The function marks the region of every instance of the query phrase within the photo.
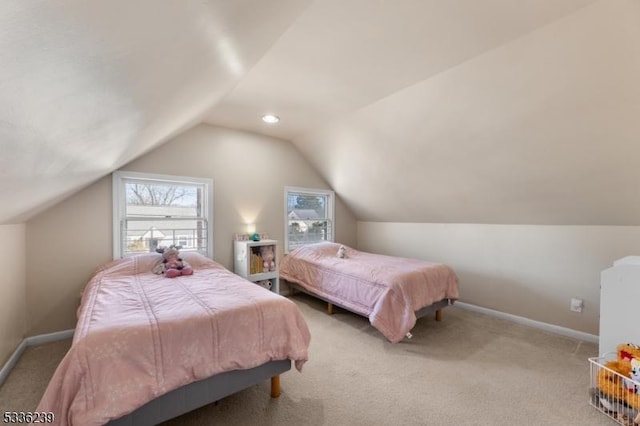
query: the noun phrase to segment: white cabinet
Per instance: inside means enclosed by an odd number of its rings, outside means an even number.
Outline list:
[[[640,346],[640,321],[639,317],[640,307],[640,256],[628,256],[614,262],[614,266],[601,272],[600,318],[599,343],[599,351],[601,356],[608,352],[615,352],[618,345],[622,343],[633,343]]]
[[[277,245],[277,241],[265,239],[260,241],[234,241],[234,272],[250,281],[265,286],[267,280],[270,282],[272,291],[279,295],[279,280],[278,265],[279,263]],[[273,260],[271,261],[271,257],[269,253],[273,253]]]

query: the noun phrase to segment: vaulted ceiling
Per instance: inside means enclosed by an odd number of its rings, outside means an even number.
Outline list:
[[[0,223],[22,221],[166,141],[176,134],[200,122],[209,110],[238,83],[311,2],[302,0],[212,0],[208,1],[136,0],[9,0],[0,2],[0,150]]]
[[[635,164],[640,155],[640,8],[638,0],[462,0],[457,2],[414,0],[352,0],[134,1],[12,0],[0,3],[0,198],[12,201],[0,207],[0,223],[22,220],[201,121],[291,140],[361,220],[421,222],[640,225],[640,168]],[[261,123],[258,118],[269,111],[282,117],[277,127]]]

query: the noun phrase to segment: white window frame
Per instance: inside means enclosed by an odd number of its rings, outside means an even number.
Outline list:
[[[330,230],[327,240],[333,242],[335,238],[335,192],[331,190],[321,189],[305,188],[301,187],[285,186],[284,191],[284,218],[285,222],[284,233],[284,253],[289,253],[290,249],[289,232],[288,203],[289,195],[299,194],[306,195],[327,197],[327,206],[326,206],[328,217],[326,218],[330,223]]]
[[[204,190],[203,211],[207,220],[207,232],[206,255],[213,259],[214,255],[213,250],[213,180],[208,178],[202,178],[167,175],[150,173],[123,171],[117,171],[112,174],[113,218],[113,258],[118,259],[123,256],[122,247],[122,239],[121,224],[126,214],[126,199],[125,182],[129,180],[149,181],[151,183],[165,184],[167,183],[204,185]]]

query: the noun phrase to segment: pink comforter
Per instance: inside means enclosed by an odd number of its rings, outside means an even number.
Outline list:
[[[299,247],[285,256],[280,265],[280,277],[298,284],[311,293],[369,318],[371,324],[393,343],[400,341],[413,327],[416,322],[415,311],[444,299],[458,299],[458,278],[452,269],[445,265],[417,259],[394,257],[368,253],[346,247],[346,258],[340,258],[336,256],[340,244],[326,242]]]
[[[131,412],[154,398],[181,386],[225,371],[255,367],[271,360],[292,359],[299,371],[307,358],[310,335],[306,322],[294,303],[237,276],[206,257],[193,253],[183,253],[183,258],[192,264],[194,275],[170,279],[150,272],[160,255],[150,254],[118,260],[100,268],[85,288],[72,345],[53,376],[36,411],[55,412],[55,419],[59,425],[100,425]]]

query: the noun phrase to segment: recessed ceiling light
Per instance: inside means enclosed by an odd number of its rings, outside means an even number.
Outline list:
[[[262,116],[262,119],[265,123],[272,124],[278,123],[280,120],[281,119],[277,116],[269,114]]]

